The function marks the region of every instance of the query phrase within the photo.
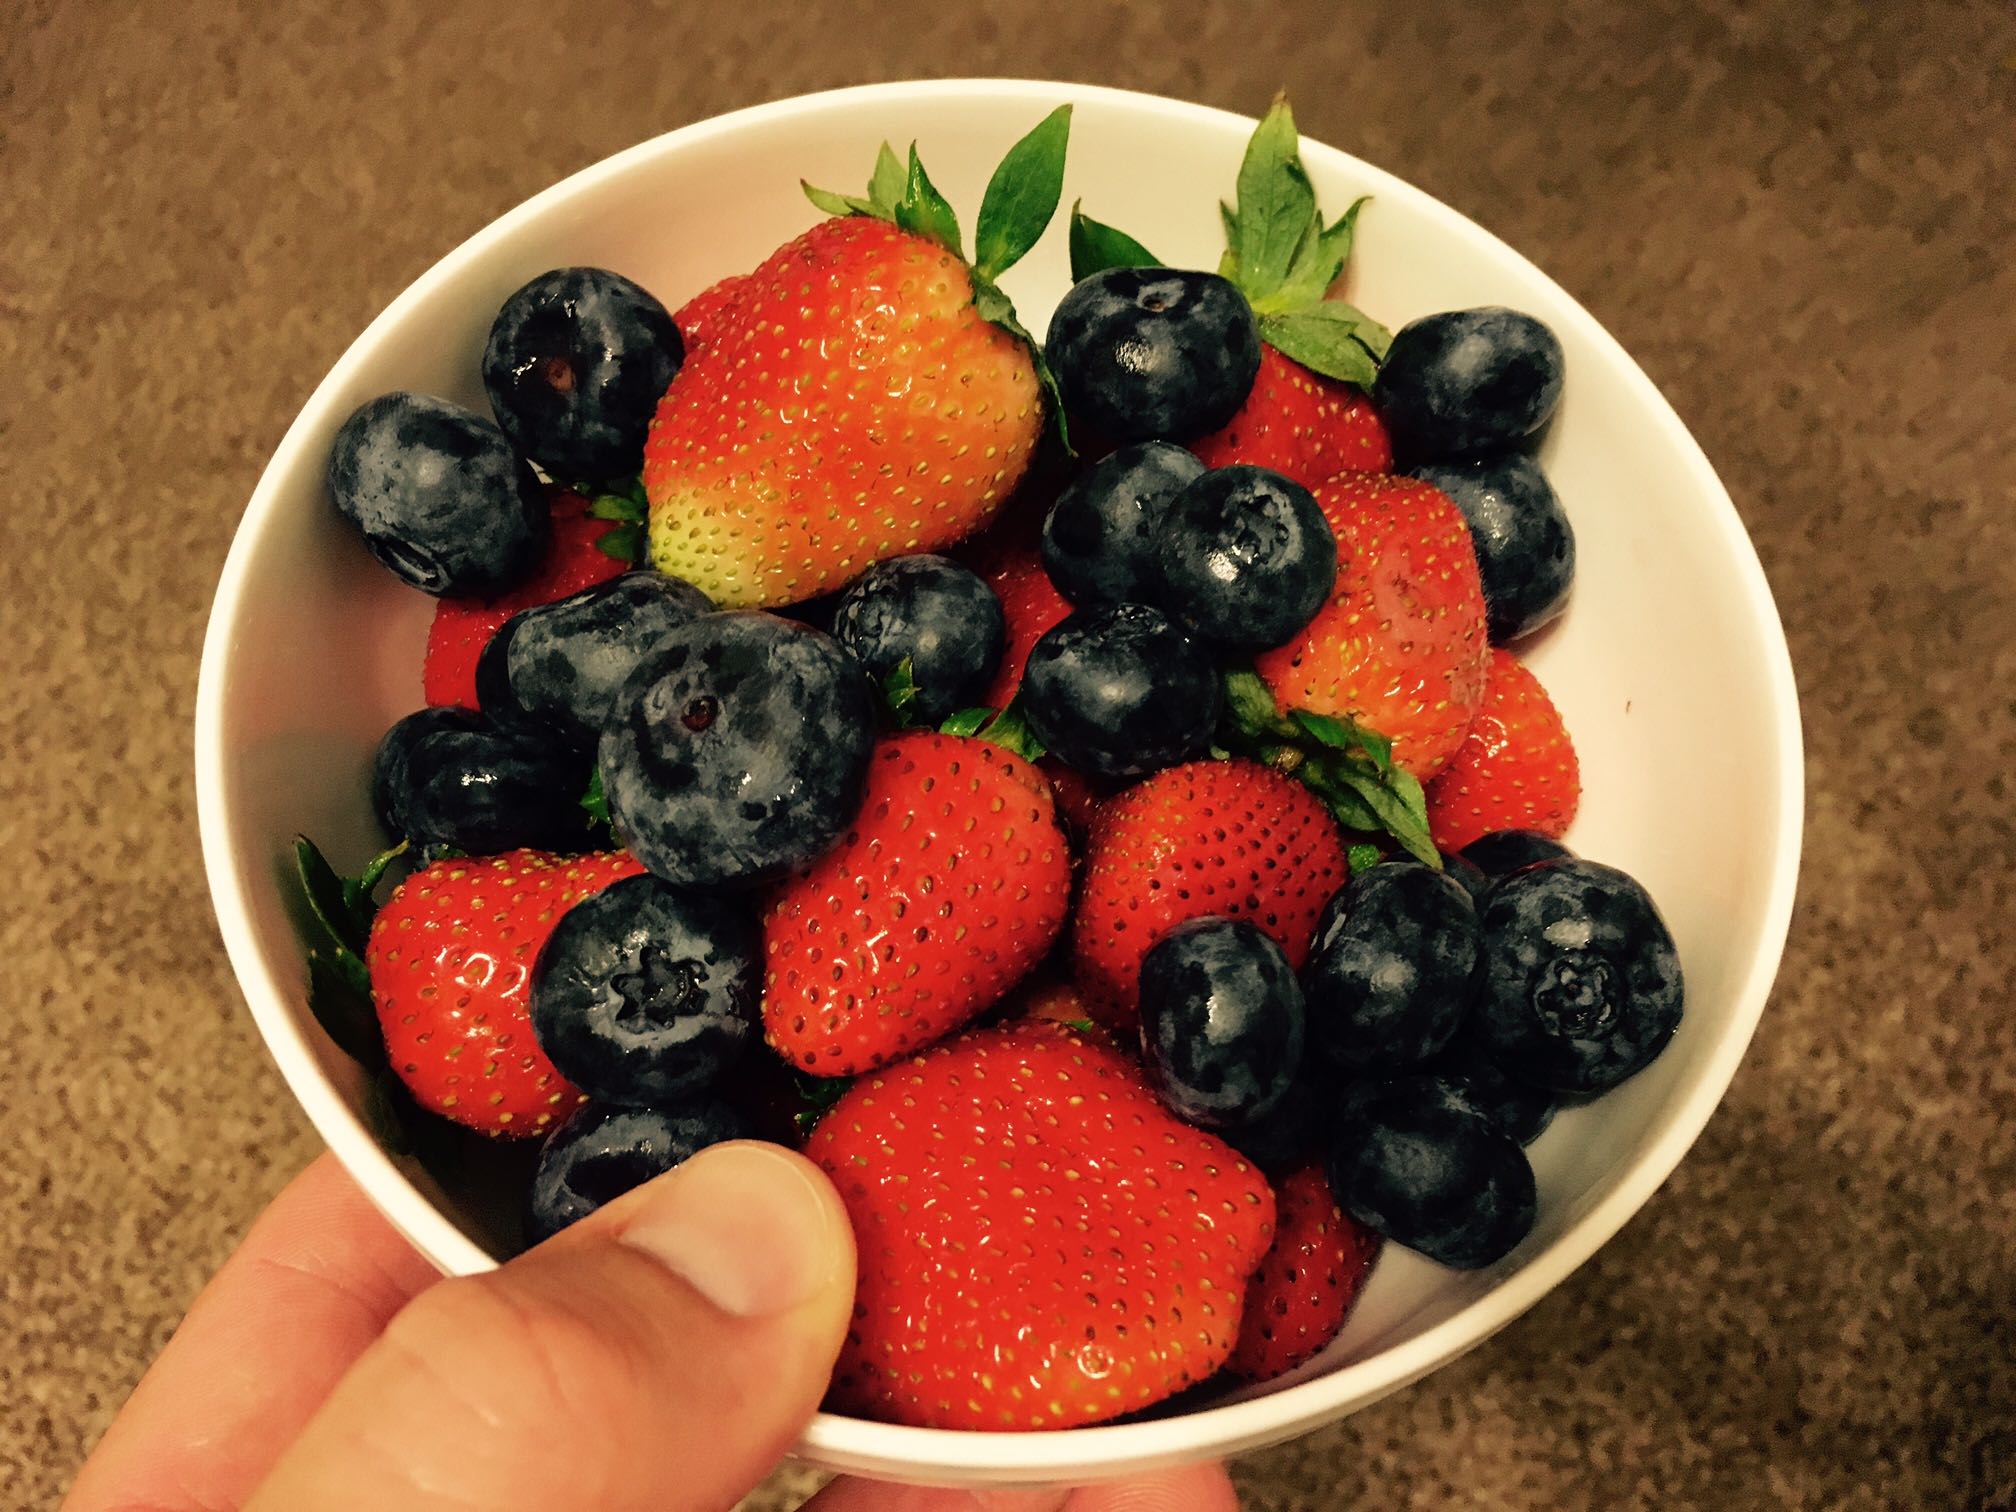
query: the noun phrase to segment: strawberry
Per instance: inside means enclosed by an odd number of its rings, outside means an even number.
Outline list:
[[[1391,740],[1393,763],[1423,783],[1447,764],[1464,738],[1482,698],[1489,654],[1482,590],[1467,526],[1455,505],[1431,484],[1404,477],[1346,472],[1314,490],[1340,545],[1340,570],[1332,597],[1295,639],[1258,657],[1254,666],[1282,708],[1354,720]]]
[[[880,559],[947,546],[982,528],[1021,481],[1044,424],[1043,371],[995,278],[1032,246],[1056,207],[1069,107],[1054,113],[1008,154],[983,200],[972,265],[964,260],[954,213],[930,183],[912,147],[907,173],[885,145],[865,200],[806,188],[814,203],[837,214],[773,253],[709,322],[664,396],[647,442],[643,475],[650,502],[649,548],[656,566],[697,585],[723,607],[771,606],[807,599],[837,588]]]
[[[1051,583],[1034,544],[1012,545],[989,539],[967,553],[969,565],[993,588],[1003,607],[1005,626],[1002,658],[983,702],[991,708],[1005,708],[1016,694],[1028,656],[1038,640],[1071,613],[1071,606]]]
[[[747,274],[734,274],[719,280],[688,300],[674,315],[674,323],[682,338],[685,354],[689,359],[711,342],[750,280]]]
[[[584,1099],[556,1070],[534,1038],[527,1007],[531,964],[561,915],[574,903],[643,868],[624,852],[568,857],[523,850],[482,858],[438,860],[405,879],[372,920],[366,954],[371,992],[390,1065],[422,1107],[481,1132],[512,1138],[538,1136]]]
[[[1338,1334],[1380,1251],[1380,1238],[1342,1212],[1320,1167],[1305,1164],[1276,1183],[1277,1225],[1272,1245],[1248,1284],[1239,1339],[1226,1368],[1256,1383],[1280,1376],[1311,1359]]]
[[[833,1178],[851,1218],[859,1253],[854,1322],[837,1363],[829,1406],[892,1423],[955,1429],[1043,1429],[1098,1422],[1150,1405],[1210,1376],[1234,1347],[1245,1284],[1273,1235],[1274,1195],[1254,1168],[1221,1141],[1178,1121],[1158,1103],[1136,1064],[1055,1024],[1026,1022],[967,1034],[859,1081],[836,1103],[806,1144],[806,1153]]]
[[[1320,801],[1293,779],[1251,761],[1200,761],[1165,769],[1101,804],[1087,844],[1085,876],[1073,935],[1074,977],[1097,1019],[1125,1031],[1136,1022],[1139,967],[1148,950],[1174,925],[1206,914],[1249,918],[1274,938],[1298,971],[1306,957],[1318,916],[1348,876],[1343,839]]]
[[[423,689],[428,705],[457,705],[472,709],[479,707],[475,683],[475,667],[490,638],[506,621],[521,610],[552,602],[627,571],[629,561],[598,548],[603,536],[616,527],[616,522],[590,517],[588,500],[578,493],[552,484],[547,489],[553,529],[547,554],[533,575],[510,591],[491,599],[442,599],[437,604],[427,642],[423,667]]]
[[[995,1002],[1044,956],[1060,931],[1069,905],[1071,860],[1047,782],[1024,761],[991,742],[921,731],[894,736],[876,747],[858,817],[838,845],[772,892],[765,911],[766,980],[763,1010],[767,1039],[782,1057],[822,1077],[856,1073],[883,1065],[958,1029]]]
[[[1080,838],[1089,832],[1099,804],[1103,799],[1103,790],[1092,779],[1057,760],[1046,756],[1038,762],[1038,770],[1049,780],[1059,813],[1070,835]]]
[[[1364,391],[1309,370],[1263,342],[1259,372],[1246,402],[1223,428],[1191,444],[1190,450],[1210,468],[1240,463],[1270,468],[1313,489],[1342,471],[1388,472],[1392,464],[1391,444]]]
[[[1493,648],[1482,703],[1453,759],[1424,790],[1434,842],[1444,851],[1458,851],[1485,834],[1504,829],[1529,829],[1559,839],[1576,815],[1580,791],[1578,758],[1557,710],[1534,674],[1506,650]]]

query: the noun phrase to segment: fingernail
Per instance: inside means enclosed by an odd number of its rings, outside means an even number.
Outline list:
[[[774,1316],[808,1303],[836,1277],[852,1243],[844,1214],[830,1188],[809,1163],[777,1146],[754,1142],[736,1142],[710,1147],[644,1189],[649,1195],[627,1223],[620,1241],[647,1254],[682,1277],[722,1312],[748,1318]]]

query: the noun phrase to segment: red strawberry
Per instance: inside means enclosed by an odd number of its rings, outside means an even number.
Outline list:
[[[1578,758],[1558,712],[1535,675],[1506,650],[1493,649],[1482,704],[1454,758],[1425,789],[1431,832],[1438,848],[1455,852],[1490,831],[1518,828],[1532,829],[1558,839],[1575,817],[1580,791]]]
[[[1467,526],[1453,502],[1426,482],[1404,477],[1347,472],[1314,490],[1339,541],[1341,566],[1332,598],[1296,638],[1256,659],[1256,669],[1283,708],[1352,718],[1392,740],[1394,763],[1424,782],[1446,765],[1465,737],[1483,694],[1489,651],[1481,586]]]
[[[766,981],[763,1010],[767,1039],[780,1055],[818,1076],[852,1074],[885,1064],[960,1028],[995,1001],[1044,957],[1060,930],[1070,902],[1070,861],[1048,784],[1027,763],[988,742],[921,731],[896,736],[877,746],[857,820],[836,847],[773,891],[765,912]]]
[[[979,315],[968,266],[947,248],[870,216],[826,220],[770,257],[726,310],[706,341],[686,359],[663,400],[647,443],[643,477],[651,500],[650,545],[655,565],[700,587],[723,607],[776,606],[837,588],[874,562],[899,553],[939,550],[984,526],[1021,478],[1040,434],[1044,411],[1035,368],[1026,344]]]
[[[719,280],[688,300],[674,315],[674,323],[682,338],[686,355],[689,359],[711,342],[726,318],[727,312],[738,299],[749,282],[748,274],[734,274]]]
[[[511,1138],[538,1136],[583,1099],[561,1076],[534,1039],[528,1013],[529,973],[539,950],[559,919],[574,903],[643,868],[625,852],[566,857],[525,850],[488,857],[444,860],[426,866],[403,881],[373,920],[366,952],[372,995],[392,1068],[424,1108],[482,1132]]]
[[[1311,1359],[1338,1334],[1380,1251],[1380,1239],[1341,1211],[1320,1168],[1303,1165],[1276,1184],[1277,1226],[1273,1243],[1248,1285],[1240,1334],[1227,1369],[1250,1380],[1263,1381],[1282,1375]]]
[[[1073,837],[1082,837],[1089,832],[1102,798],[1102,791],[1090,778],[1053,758],[1045,757],[1036,765],[1049,782],[1061,816]]]
[[[1314,488],[1343,471],[1389,472],[1392,464],[1391,441],[1365,393],[1358,387],[1318,375],[1263,343],[1259,372],[1247,400],[1226,426],[1192,444],[1190,449],[1211,468],[1241,463],[1269,468]]]
[[[995,539],[977,545],[967,556],[969,564],[994,590],[1002,603],[1005,622],[1004,650],[995,676],[983,700],[988,707],[1004,708],[1017,692],[1026,661],[1037,640],[1071,613],[1071,607],[1051,582],[1033,545],[1008,545]]]
[[[438,603],[428,637],[423,672],[424,694],[429,705],[458,705],[472,709],[479,707],[475,684],[475,666],[490,638],[511,616],[525,609],[552,602],[620,574],[630,564],[599,549],[597,544],[615,523],[588,516],[589,500],[569,490],[550,484],[547,490],[553,525],[551,544],[537,572],[513,590],[489,600],[443,599]]]
[[[1150,949],[1172,926],[1210,914],[1249,918],[1276,940],[1296,969],[1304,962],[1320,911],[1347,879],[1346,851],[1339,831],[1319,800],[1296,781],[1255,762],[1237,760],[1193,762],[1161,771],[1102,804],[1087,844],[1084,881],[1074,931],[1074,977],[1098,1019],[1125,1031],[1137,1020],[1139,964]]]
[[[1252,1166],[1219,1140],[1178,1121],[1157,1103],[1137,1065],[1054,1024],[1022,1023],[967,1034],[857,1082],[818,1126],[805,1150],[834,1180],[851,1216],[859,1253],[854,1324],[840,1354],[829,1402],[834,1409],[901,1424],[956,1429],[1043,1429],[1098,1422],[1150,1405],[1210,1376],[1225,1360],[1237,1336],[1245,1283],[1272,1238],[1274,1196]]]

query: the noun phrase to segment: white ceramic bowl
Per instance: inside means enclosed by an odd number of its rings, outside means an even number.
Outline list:
[[[1674,1168],[1722,1096],[1763,1008],[1788,926],[1802,826],[1802,762],[1796,696],[1784,636],[1762,571],[1731,502],[1696,443],[1645,375],[1585,310],[1517,252],[1419,190],[1342,152],[1305,142],[1304,162],[1328,210],[1369,193],[1350,273],[1352,299],[1393,327],[1435,309],[1501,303],[1537,314],[1558,332],[1567,354],[1567,393],[1542,455],[1579,535],[1580,572],[1569,613],[1526,652],[1562,710],[1580,752],[1586,794],[1570,840],[1582,853],[1628,868],[1651,889],[1673,928],[1688,977],[1687,1017],[1656,1065],[1598,1104],[1566,1111],[1532,1150],[1542,1199],[1536,1232],[1498,1267],[1465,1275],[1390,1248],[1342,1337],[1294,1376],[1161,1420],[1057,1432],[995,1435],[898,1427],[820,1414],[800,1447],[817,1464],[894,1479],[964,1484],[1078,1481],[1235,1452],[1290,1437],[1416,1380],[1514,1320],[1610,1238]],[[699,123],[621,153],[536,196],[457,247],[397,298],[349,349],[305,404],[258,484],[223,571],[205,647],[197,712],[197,773],[204,858],[230,960],[274,1058],[322,1136],[391,1220],[447,1273],[491,1267],[481,1213],[376,1146],[360,1117],[363,1079],[308,1015],[286,884],[289,837],[308,832],[346,865],[376,849],[366,774],[376,739],[395,718],[421,704],[420,659],[431,603],[379,570],[327,501],[321,478],[331,435],[356,404],[395,387],[429,391],[482,409],[477,361],[493,311],[520,282],[556,264],[603,264],[635,277],[673,307],[716,278],[748,268],[815,219],[797,181],[852,189],[881,140],[916,141],[969,230],[987,175],[1007,145],[1058,101],[1076,104],[1065,193],[1177,264],[1214,267],[1222,243],[1216,200],[1229,192],[1252,121],[1195,105],[1072,84],[948,80],[871,86],[782,101]],[[1068,281],[1062,220],[1005,282],[1037,332]]]

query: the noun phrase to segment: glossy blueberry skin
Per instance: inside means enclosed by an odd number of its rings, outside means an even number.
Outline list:
[[[828,849],[844,832],[859,805],[875,730],[871,691],[859,664],[830,635],[762,611],[706,614],[675,631],[625,685],[599,746],[599,768],[616,832],[649,870],[675,884],[690,887],[749,886],[772,880]]]
[[[1081,772],[1104,777],[1136,777],[1202,754],[1217,723],[1221,693],[1218,671],[1197,645],[1161,611],[1143,604],[1122,604],[1077,611],[1044,635],[1028,655],[1019,697],[1030,726],[1050,752]]]
[[[550,513],[538,480],[496,425],[472,412],[429,395],[398,391],[367,402],[345,421],[332,444],[325,481],[337,508],[361,530],[372,556],[405,582],[432,595],[491,595],[512,587],[536,566],[550,538]]]
[[[1563,386],[1564,358],[1559,341],[1544,322],[1501,306],[1437,313],[1412,322],[1397,333],[1372,390],[1373,404],[1390,432],[1395,452],[1404,461],[1438,460],[1513,447],[1537,430],[1552,414]]]
[[[409,833],[404,801],[410,786],[410,766],[413,750],[430,735],[446,731],[471,732],[489,729],[489,721],[481,714],[458,706],[428,707],[399,719],[382,737],[374,755],[372,775],[372,795],[374,811],[388,835],[403,838]]]
[[[537,1040],[563,1076],[597,1100],[628,1106],[672,1106],[716,1085],[759,1033],[758,1006],[762,984],[762,943],[759,925],[736,900],[685,892],[647,874],[624,879],[572,907],[558,922],[535,962],[530,985],[530,1015]]]
[[[1205,916],[1172,928],[1144,957],[1139,975],[1142,1047],[1146,1064],[1163,1102],[1181,1118],[1207,1129],[1229,1129],[1251,1125],[1283,1099],[1301,1064],[1304,1031],[1302,993],[1279,945],[1250,921]]]
[[[619,692],[638,666],[652,655],[675,630],[714,609],[704,592],[677,578],[647,570],[626,573],[549,604],[532,607],[513,616],[490,639],[477,663],[476,688],[482,708],[500,722],[536,726],[579,745],[592,745],[610,719]]]
[[[515,446],[555,478],[570,482],[603,482],[630,477],[639,471],[650,421],[684,358],[683,342],[670,313],[656,298],[627,278],[602,268],[568,267],[547,272],[512,293],[495,317],[482,358],[483,383],[501,428]]]
[[[1268,1176],[1279,1176],[1310,1159],[1327,1153],[1329,1131],[1336,1112],[1336,1092],[1325,1084],[1335,1077],[1327,1068],[1312,1064],[1313,1057],[1306,1053],[1306,1030],[1302,1068],[1270,1111],[1243,1126],[1222,1131],[1222,1137]]]
[[[1495,884],[1498,879],[1529,867],[1557,860],[1573,858],[1573,852],[1559,841],[1533,830],[1515,829],[1493,832],[1477,839],[1459,853],[1462,858],[1480,871]]]
[[[1249,396],[1261,358],[1258,325],[1245,297],[1228,280],[1211,273],[1160,268],[1113,268],[1092,275],[1074,286],[1059,303],[1048,328],[1044,350],[1059,385],[1067,413],[1090,423],[1105,439],[1118,443],[1159,439],[1182,441],[1205,435],[1228,422]]]
[[[1674,942],[1654,903],[1639,883],[1620,870],[1589,861],[1562,860],[1521,871],[1498,882],[1481,912],[1483,977],[1473,1023],[1482,1046],[1507,1073],[1533,1086],[1563,1093],[1600,1093],[1618,1085],[1656,1058],[1679,1027],[1684,1005],[1684,981]]]
[[[1422,1067],[1423,1072],[1433,1075],[1448,1085],[1453,1095],[1486,1117],[1522,1146],[1530,1144],[1549,1126],[1556,1110],[1556,1098],[1551,1093],[1527,1085],[1510,1076],[1491,1059],[1473,1032],[1465,1028],[1440,1052]]]
[[[998,596],[975,572],[943,556],[922,554],[886,560],[869,569],[844,592],[832,616],[832,634],[879,683],[908,659],[917,695],[911,709],[922,723],[937,724],[951,714],[979,703],[1002,656],[1006,621]]]
[[[1294,481],[1267,469],[1241,464],[1214,469],[1193,482],[1166,507],[1157,526],[1153,601],[1208,643],[1233,650],[1258,651],[1282,645],[1304,627],[1329,596],[1339,569],[1337,541],[1313,494]]]
[[[582,1105],[548,1135],[541,1147],[530,1187],[528,1236],[535,1244],[586,1217],[623,1194],[678,1165],[710,1145],[747,1137],[744,1116],[726,1104],[701,1097],[671,1109],[626,1108],[590,1102]]]
[[[1445,874],[1460,884],[1469,895],[1474,905],[1480,906],[1494,880],[1475,863],[1460,853],[1444,854],[1442,858]]]
[[[1496,645],[1523,637],[1555,618],[1565,606],[1573,580],[1576,559],[1575,536],[1565,511],[1534,458],[1512,451],[1484,457],[1414,465],[1410,474],[1435,486],[1455,503],[1469,525],[1486,604],[1489,639]]]
[[[1452,1038],[1470,1005],[1478,971],[1479,931],[1475,907],[1461,883],[1415,862],[1386,862],[1353,876],[1321,914],[1303,976],[1312,1049],[1334,1065],[1355,1072],[1387,1072],[1419,1065]]]
[[[425,854],[448,848],[476,856],[521,848],[570,851],[584,849],[592,839],[588,816],[580,803],[590,776],[586,759],[563,744],[522,731],[497,727],[468,711],[427,711],[403,719],[382,739],[374,765],[374,804],[390,830]]]
[[[1359,1085],[1349,1098],[1332,1137],[1328,1174],[1340,1205],[1354,1218],[1387,1238],[1452,1268],[1477,1269],[1503,1258],[1531,1231],[1537,1211],[1537,1192],[1532,1170],[1520,1145],[1435,1077],[1415,1075]]]
[[[1206,472],[1205,465],[1186,449],[1166,442],[1151,441],[1123,447],[1102,459],[1062,491],[1044,519],[1041,556],[1052,583],[1076,608],[1108,603],[1152,601],[1157,582],[1155,566],[1155,527],[1168,503]]]

